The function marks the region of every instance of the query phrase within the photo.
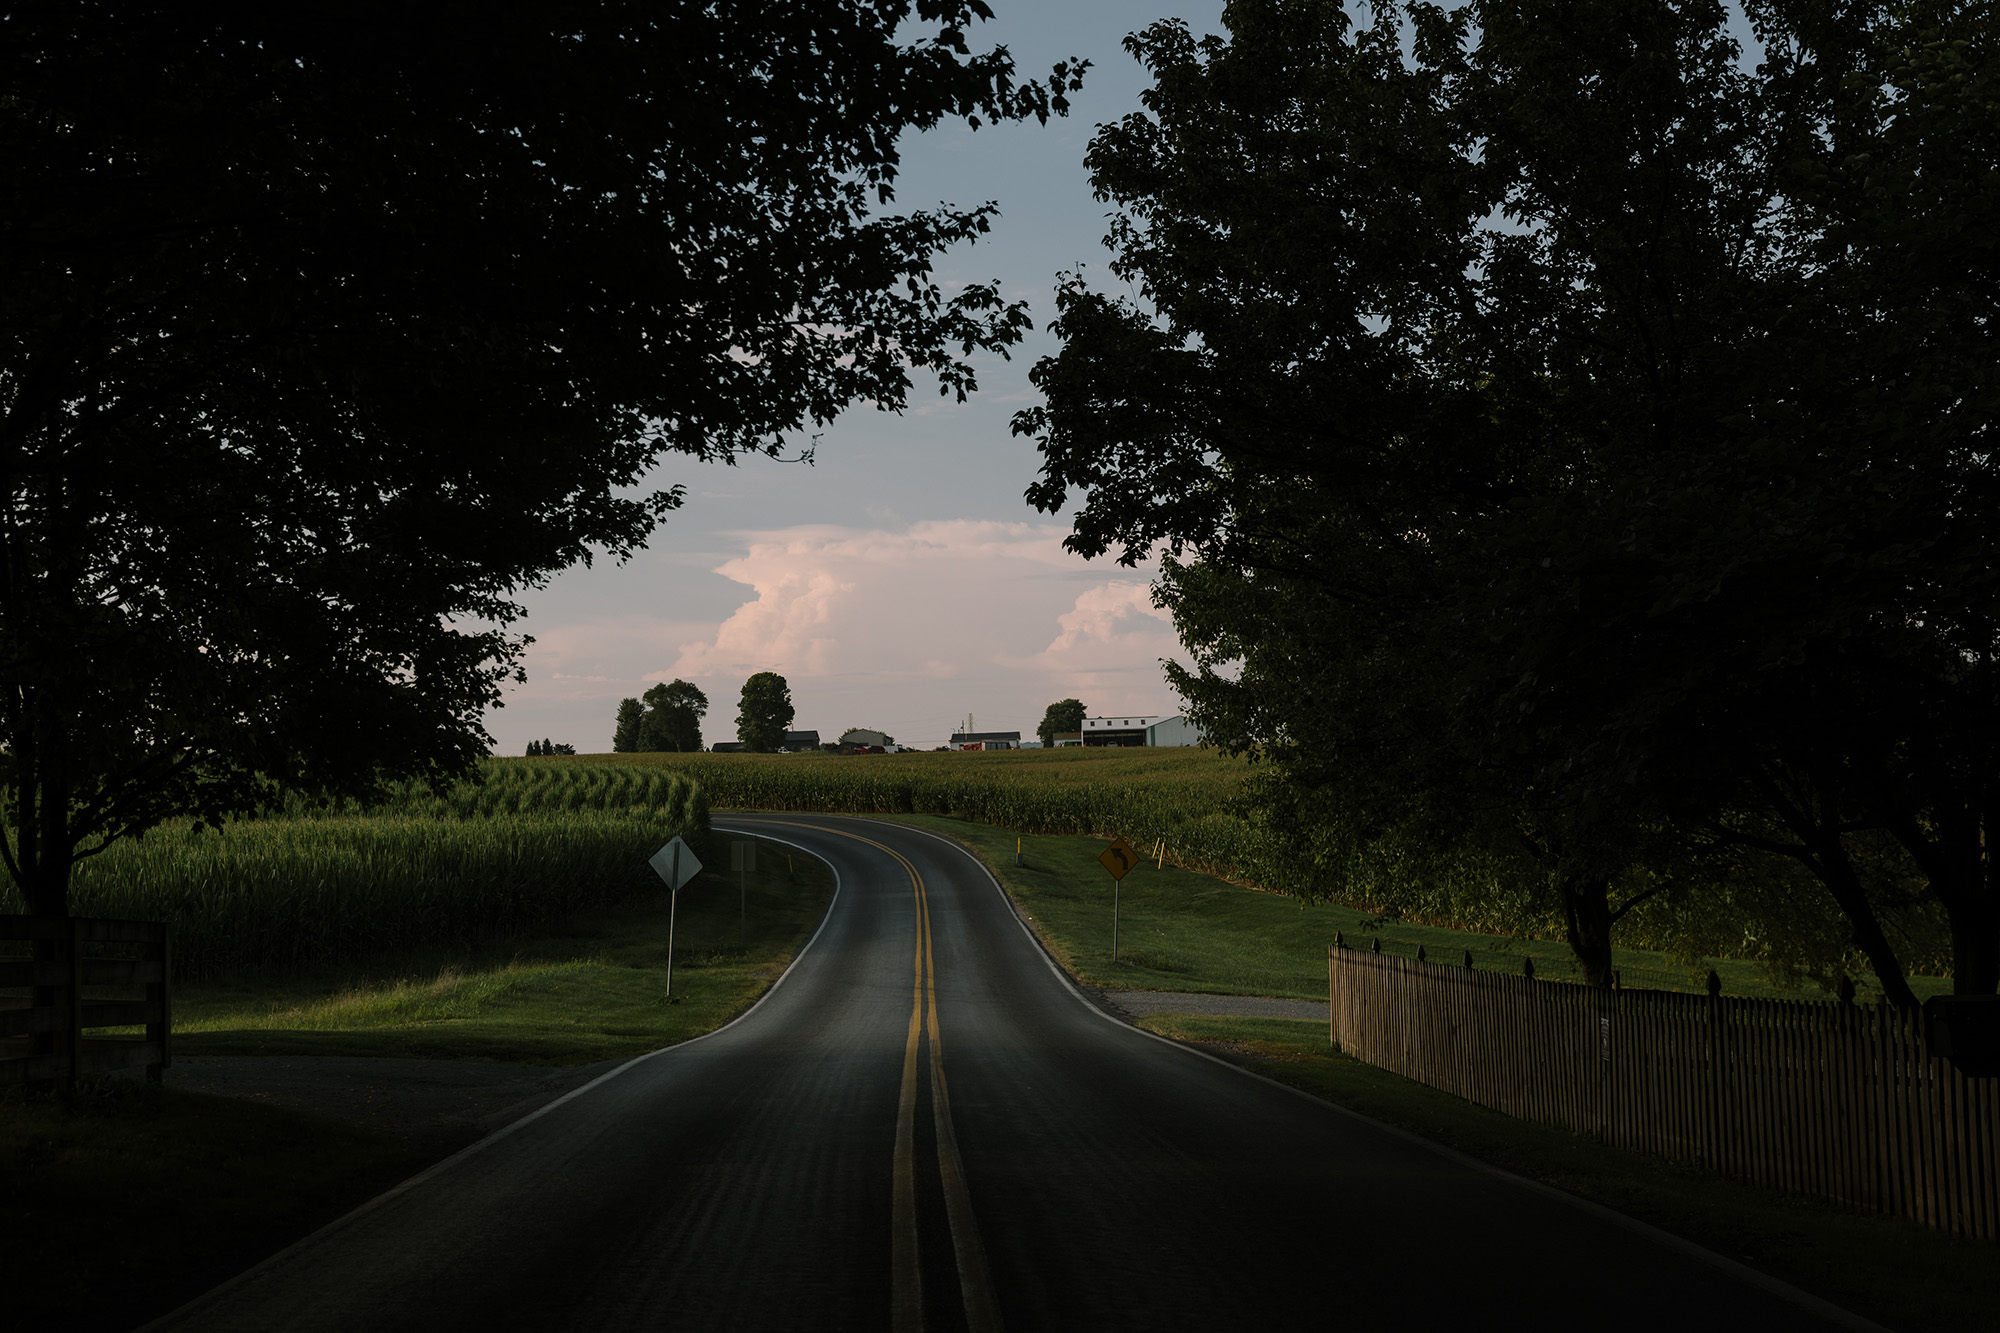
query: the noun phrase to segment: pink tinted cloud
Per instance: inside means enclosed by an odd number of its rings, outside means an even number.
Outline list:
[[[708,741],[732,738],[736,694],[747,675],[770,669],[788,677],[798,709],[797,725],[831,736],[850,726],[877,727],[913,744],[938,744],[969,712],[980,729],[1033,731],[1049,701],[1078,696],[1095,712],[1169,712],[1180,707],[1161,677],[1160,658],[1181,656],[1166,614],[1152,605],[1147,573],[1090,564],[1061,549],[1064,526],[953,519],[882,530],[816,525],[740,534],[745,550],[714,570],[747,590],[743,605],[719,623],[654,620],[641,616],[533,631],[541,638],[530,660],[531,685],[518,692],[510,712],[544,690],[573,696],[594,687],[610,705],[659,679],[691,678],[709,693]]]

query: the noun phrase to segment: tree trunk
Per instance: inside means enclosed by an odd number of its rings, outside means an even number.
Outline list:
[[[1604,877],[1570,878],[1559,874],[1558,885],[1563,908],[1566,938],[1583,971],[1586,985],[1609,989],[1612,977],[1611,928],[1614,920],[1609,903],[1609,879]]]
[[[1853,942],[1866,956],[1889,1002],[1899,1010],[1912,1012],[1921,1007],[1908,983],[1901,963],[1894,953],[1867,898],[1859,876],[1837,843],[1806,862],[1830,893],[1853,927]]]
[[[1975,809],[1946,810],[1945,816],[1922,822],[1906,807],[1890,811],[1889,828],[1918,864],[1947,915],[1952,941],[1954,991],[1958,994],[1993,994],[2000,986],[2000,875],[1986,845],[1986,823]]]
[[[1965,910],[1951,913],[1954,977],[1954,993],[1962,995],[1990,995],[2000,990],[2000,912],[1989,893],[1983,902],[1966,904]]]
[[[1888,941],[1862,883],[1842,843],[1838,818],[1827,813],[1825,802],[1814,800],[1800,789],[1811,790],[1807,783],[1782,781],[1776,774],[1766,773],[1757,784],[1786,827],[1799,839],[1799,847],[1773,848],[1793,857],[1818,879],[1852,927],[1852,942],[1867,958],[1890,1004],[1907,1013],[1921,1008],[1908,984],[1903,966]],[[1820,790],[1831,790],[1831,784],[1824,784]]]

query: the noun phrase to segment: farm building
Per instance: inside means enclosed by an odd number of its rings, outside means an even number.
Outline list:
[[[980,749],[998,750],[1020,748],[1021,733],[1017,730],[1004,732],[979,732],[961,731],[952,733],[950,744],[952,748],[961,750]]]
[[[863,728],[852,728],[842,733],[837,743],[844,749],[850,747],[885,747],[893,743],[891,737],[885,732]]]
[[[1143,746],[1154,743],[1149,738],[1149,728],[1170,720],[1162,715],[1140,716],[1139,715],[1087,718],[1081,731],[1056,734],[1056,746]]]
[[[1198,746],[1205,743],[1205,738],[1183,715],[1161,720],[1146,727],[1146,745],[1173,747]]]
[[[785,732],[785,737],[780,746],[780,751],[793,752],[815,750],[821,746],[818,730],[795,730]]]

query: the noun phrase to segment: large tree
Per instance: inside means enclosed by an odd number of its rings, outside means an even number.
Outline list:
[[[1049,404],[1017,419],[1046,455],[1033,501],[1051,510],[1086,492],[1070,545],[1087,555],[1169,548],[1163,591],[1199,669],[1175,678],[1207,734],[1272,761],[1265,799],[1308,842],[1328,885],[1384,853],[1479,859],[1504,893],[1543,898],[1595,980],[1608,978],[1611,931],[1624,913],[1761,851],[1812,873],[1894,998],[1911,1002],[1885,910],[1913,877],[1949,922],[1958,988],[1989,993],[2000,979],[2000,867],[1988,851],[2000,816],[2000,584],[1995,452],[1999,119],[1992,5],[1945,2],[1888,11],[1803,0],[1749,5],[1766,57],[1753,71],[1709,0],[1488,0],[1457,10],[1379,5],[1365,28],[1323,0],[1238,0],[1225,11],[1230,37],[1199,42],[1170,22],[1130,41],[1155,78],[1142,113],[1100,131],[1088,158],[1097,190],[1116,205],[1113,268],[1144,300],[1112,299],[1072,279],[1059,294],[1062,352],[1034,371]]]
[[[638,752],[641,748],[641,726],[647,710],[638,698],[626,698],[621,700],[616,714],[612,749],[614,753]]]
[[[795,711],[786,679],[775,672],[759,672],[747,679],[742,689],[737,720],[737,735],[746,750],[754,752],[771,752],[780,748],[795,718]]]
[[[966,353],[1016,341],[1027,319],[987,284],[946,292],[930,276],[939,249],[986,231],[992,206],[890,215],[900,135],[951,117],[975,124],[1059,112],[1076,70],[1019,85],[1005,49],[972,53],[965,35],[983,0],[787,0],[562,7],[379,3],[238,5],[46,0],[9,7],[0,54],[0,537],[0,732],[7,796],[3,858],[34,913],[63,914],[72,863],[180,811],[214,821],[283,790],[366,795],[387,779],[461,774],[489,747],[480,718],[520,667],[519,594],[572,562],[626,557],[682,496],[644,483],[665,453],[713,461],[780,452],[857,400],[900,411],[919,367],[959,396],[976,387]]]
[[[1048,705],[1043,718],[1037,728],[1037,734],[1045,746],[1054,746],[1057,733],[1078,732],[1082,730],[1086,715],[1085,704],[1074,698],[1066,698]]]
[[[644,693],[643,700],[647,710],[639,726],[638,750],[661,752],[698,752],[703,748],[701,724],[708,708],[707,695],[692,683],[678,678],[669,683],[655,684]]]

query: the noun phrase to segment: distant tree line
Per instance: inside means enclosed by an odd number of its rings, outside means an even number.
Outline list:
[[[709,706],[705,693],[692,683],[679,679],[651,687],[642,697],[622,699],[617,712],[613,742],[613,752],[694,752],[704,749],[701,725]],[[753,674],[742,688],[735,732],[745,751],[770,752],[780,749],[796,715],[786,679],[772,671]]]
[[[703,749],[701,724],[709,706],[706,696],[696,685],[678,678],[669,683],[653,685],[641,698],[622,699],[617,714],[612,751],[616,752],[694,752]]]

